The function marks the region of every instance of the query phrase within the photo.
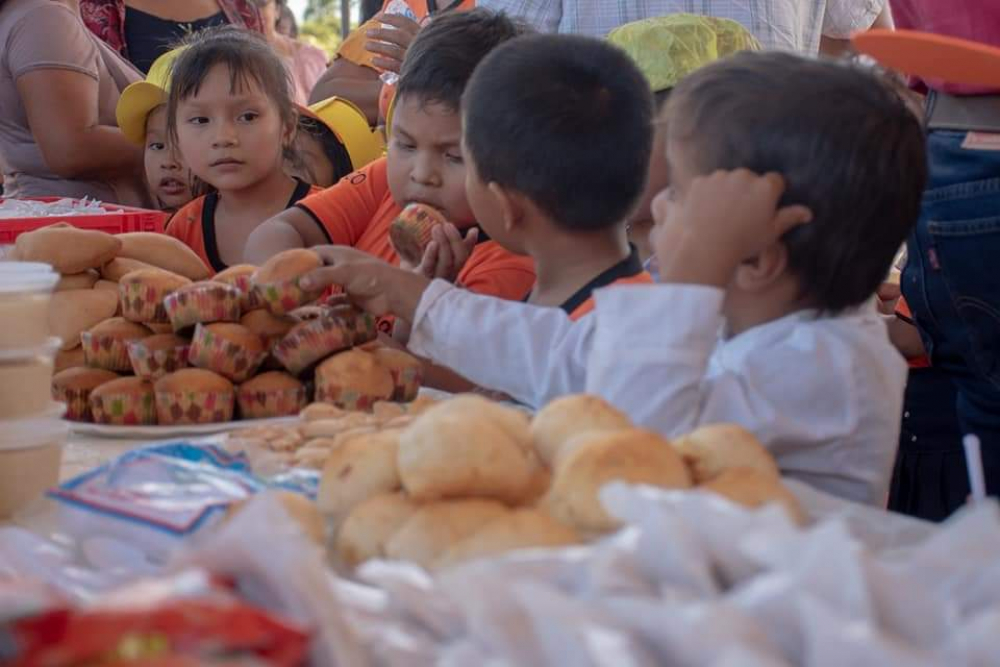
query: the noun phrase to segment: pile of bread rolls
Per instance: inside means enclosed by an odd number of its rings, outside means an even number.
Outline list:
[[[117,235],[79,229],[61,222],[17,237],[15,259],[48,263],[62,276],[51,302],[49,319],[53,333],[63,340],[52,385],[53,398],[67,404],[67,419],[128,426],[201,424],[296,415],[314,397],[349,409],[371,410],[376,401],[409,401],[416,397],[422,376],[422,364],[405,353],[376,344],[374,320],[342,301],[300,289],[298,278],[323,264],[313,251],[297,250],[279,254],[262,267],[234,266],[210,278],[211,271],[192,250],[178,240],[162,234],[137,232]]]

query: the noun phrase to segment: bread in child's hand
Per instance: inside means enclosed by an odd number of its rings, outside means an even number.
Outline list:
[[[606,512],[599,498],[600,491],[607,483],[615,481],[682,489],[691,487],[690,477],[682,458],[666,439],[653,432],[637,429],[616,431],[593,432],[579,436],[562,447],[556,459],[552,485],[543,503],[544,508],[558,521],[583,533],[597,533],[611,531],[620,524]]]
[[[567,442],[578,436],[591,431],[612,431],[632,428],[631,419],[602,399],[594,395],[578,394],[559,398],[546,405],[533,419],[531,425],[531,433],[535,448],[543,461],[551,467],[554,463],[558,450]]]
[[[306,537],[318,546],[324,547],[326,542],[326,522],[314,503],[306,497],[297,493],[286,491],[264,491],[264,493],[273,495],[282,505],[292,521],[296,523]],[[230,520],[247,505],[250,499],[234,502],[226,511],[226,520]]]
[[[78,229],[70,226],[59,225],[46,227],[19,235],[15,243],[18,258],[22,261],[48,263],[57,272],[64,275],[80,273],[100,267],[114,258],[121,248],[121,243],[116,237],[104,232]]]
[[[717,424],[702,427],[674,441],[674,445],[681,454],[689,468],[695,483],[700,484],[710,480],[730,468],[739,467],[748,467],[775,478],[780,476],[777,465],[773,457],[751,432],[735,424]]]
[[[389,540],[385,547],[386,556],[393,559],[409,561],[429,569],[451,548],[462,540],[476,532],[489,522],[510,512],[508,508],[499,502],[476,498],[433,502],[422,505],[398,531]]]
[[[433,228],[445,224],[446,220],[439,210],[431,206],[416,202],[407,205],[399,215],[391,224],[389,230],[390,241],[400,258],[414,266],[419,265],[422,260],[424,252],[431,241]]]
[[[91,269],[80,273],[63,275],[55,286],[54,291],[65,291],[75,289],[91,289],[99,279],[99,275],[96,270]]]
[[[516,549],[565,546],[579,543],[581,539],[575,531],[561,524],[542,511],[532,508],[522,508],[500,516],[487,523],[470,536],[454,544],[437,562],[437,566],[447,566],[470,560],[499,554]]]
[[[399,431],[383,431],[358,436],[333,449],[324,466],[317,499],[318,506],[324,514],[343,518],[359,503],[379,494],[397,491],[401,485],[396,462],[399,444]]]
[[[794,523],[801,525],[805,523],[806,518],[805,513],[797,499],[781,481],[780,478],[754,468],[734,467],[725,470],[706,483],[698,487],[725,497],[734,502],[752,508],[756,508],[771,502],[777,502],[785,509]]]
[[[117,283],[126,275],[134,271],[145,270],[154,270],[159,268],[141,261],[127,258],[114,258],[101,267],[101,276],[103,280],[111,281]]]
[[[118,308],[119,302],[117,292],[98,290],[69,290],[52,294],[49,309],[49,326],[53,334],[62,340],[62,350],[73,349],[81,345],[80,334],[101,322],[114,316]]]
[[[400,474],[405,490],[417,500],[475,496],[495,499],[512,504],[522,503],[530,494],[539,464],[530,444],[530,437],[526,418],[513,411],[474,395],[465,395],[438,404],[417,418],[401,435],[398,461]]]
[[[193,281],[203,280],[209,277],[210,270],[193,250],[176,238],[164,234],[148,232],[132,232],[117,235],[122,245],[117,257],[137,260],[185,277]]]
[[[346,565],[352,567],[370,559],[386,557],[386,544],[413,515],[419,506],[402,493],[379,494],[355,506],[341,526],[338,532],[335,545],[335,551],[340,560]]]

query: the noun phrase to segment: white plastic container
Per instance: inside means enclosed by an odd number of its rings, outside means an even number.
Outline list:
[[[68,424],[60,419],[65,409],[62,404],[51,403],[42,415],[31,418],[4,422],[0,428],[0,520],[7,518],[44,494],[45,491],[58,483],[63,452],[69,430]]]
[[[52,401],[51,385],[54,367],[54,358],[60,347],[60,339],[52,337],[39,347],[7,350],[0,349],[0,432],[5,428],[3,420],[25,419],[43,413],[49,408]]]
[[[0,350],[35,347],[44,344],[50,335],[48,320],[50,296],[60,277],[49,265],[40,263],[0,261]]]

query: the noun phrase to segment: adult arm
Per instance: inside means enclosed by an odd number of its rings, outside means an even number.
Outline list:
[[[370,124],[374,126],[378,122],[379,100],[382,84],[377,71],[371,68],[355,64],[339,56],[327,69],[314,86],[309,101],[315,103],[336,96],[349,100],[358,106],[365,114]]]

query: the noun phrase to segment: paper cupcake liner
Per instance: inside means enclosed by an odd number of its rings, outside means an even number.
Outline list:
[[[66,404],[66,410],[64,418],[71,421],[84,422],[89,422],[93,420],[90,403],[90,395],[94,389],[57,389],[53,388],[53,400]]]
[[[237,398],[240,414],[243,419],[259,419],[286,416],[296,416],[307,404],[307,395],[305,387],[291,389],[263,391],[254,391],[238,390]]]
[[[158,391],[155,396],[155,408],[160,425],[211,424],[232,421],[234,406],[234,392],[206,392],[190,391],[174,392]]]
[[[413,217],[403,217],[409,213],[406,212],[391,223],[389,231],[390,240],[398,255],[404,260],[412,264],[417,265],[421,262],[424,252],[432,239],[432,229],[442,223],[419,209]]]
[[[241,309],[244,314],[251,311],[266,307],[265,304],[255,289],[250,275],[240,275],[224,282],[237,288],[241,295]]]
[[[256,354],[211,332],[207,327],[200,324],[196,326],[188,354],[188,361],[190,365],[215,372],[237,383],[245,381],[253,375],[267,356],[266,350]]]
[[[389,368],[395,387],[392,399],[394,401],[406,403],[413,401],[417,396],[423,380],[424,371],[422,367],[415,366],[402,369]]]
[[[317,380],[315,402],[329,403],[348,411],[358,411],[371,412],[377,402],[389,400],[390,396],[365,394],[354,389],[342,387]]]
[[[316,301],[323,294],[322,290],[306,291],[299,286],[300,277],[294,279],[265,284],[256,284],[254,291],[259,299],[271,313],[278,316],[287,314],[300,307]]]
[[[90,332],[82,332],[80,336],[83,350],[85,363],[88,367],[102,369],[122,373],[131,372],[132,368],[128,353],[128,345],[130,341],[119,339],[106,335],[94,334]]]
[[[200,323],[227,322],[239,322],[241,313],[240,308],[241,297],[238,289],[230,285],[220,284],[203,286],[199,289],[187,289],[172,293],[164,299],[164,308],[175,332],[180,332]]]
[[[164,376],[189,366],[188,361],[189,346],[185,345],[167,349],[151,350],[141,341],[133,341],[128,344],[128,353],[132,369],[136,376],[154,381]]]
[[[378,335],[378,329],[376,325],[376,319],[370,315],[352,306],[339,306],[330,310],[333,316],[343,319],[347,328],[351,332],[352,346],[360,346],[375,340]]]
[[[140,425],[155,425],[157,421],[157,413],[152,392],[138,394],[125,394],[96,396],[90,395],[90,405],[93,421],[98,424],[135,426]]]
[[[163,304],[164,299],[172,290],[164,290],[149,286],[139,282],[119,283],[120,306],[122,317],[131,321],[141,323],[166,323],[170,322]]]
[[[334,353],[350,348],[353,344],[354,332],[348,322],[338,317],[325,316],[297,326],[274,347],[273,354],[292,375],[299,375],[317,362]]]

